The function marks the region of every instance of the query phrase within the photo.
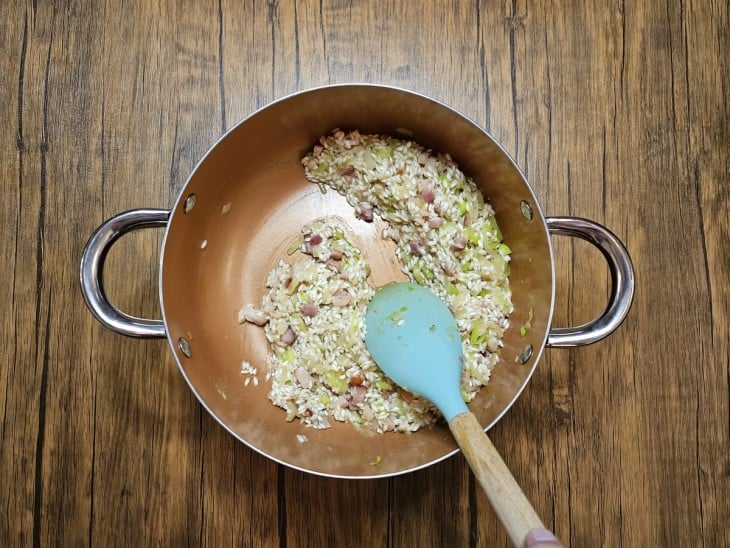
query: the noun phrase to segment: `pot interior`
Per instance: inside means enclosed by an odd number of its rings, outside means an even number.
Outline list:
[[[278,461],[308,472],[339,477],[366,477],[394,475],[426,466],[450,455],[457,449],[445,424],[411,434],[394,433],[376,434],[333,421],[332,429],[316,430],[285,420],[285,412],[268,401],[269,382],[265,380],[269,350],[262,327],[237,323],[238,310],[246,303],[260,304],[268,273],[281,259],[292,261],[286,251],[304,224],[325,216],[335,216],[348,228],[348,236],[364,253],[372,267],[371,281],[377,286],[403,278],[392,244],[380,238],[382,224],[357,220],[346,200],[330,189],[325,193],[305,179],[300,160],[323,136],[336,127],[412,139],[438,152],[448,152],[476,183],[493,206],[506,243],[513,249],[510,280],[514,308],[498,365],[493,370],[491,380],[469,406],[486,429],[504,413],[525,386],[542,352],[552,312],[553,273],[548,235],[542,214],[526,181],[505,153],[486,133],[457,112],[428,98],[398,89],[367,85],[323,87],[288,97],[257,112],[229,131],[207,154],[190,177],[174,208],[166,235],[162,258],[161,299],[169,340],[184,376],[201,402],[220,423],[244,443]],[[240,365],[245,360],[258,369],[258,385],[245,385]],[[531,329],[524,337],[519,332],[532,309]],[[524,364],[520,358],[528,345],[534,350]]]

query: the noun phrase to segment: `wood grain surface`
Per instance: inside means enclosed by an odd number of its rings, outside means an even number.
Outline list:
[[[431,1],[259,0],[177,1],[0,1],[0,230],[0,304],[0,545],[425,546],[507,546],[508,539],[460,455],[422,471],[375,482],[323,479],[279,466],[235,441],[202,409],[180,375],[165,341],[127,339],[103,328],[87,311],[78,284],[78,264],[87,238],[106,217],[133,207],[170,207],[196,162],[225,129],[267,103],[294,91],[328,83],[380,82],[412,89],[450,104],[490,131],[523,168],[547,214],[583,216],[605,224],[627,244],[638,276],[635,303],[625,323],[610,338],[589,347],[547,351],[524,394],[489,434],[543,521],[569,546],[730,546],[730,278],[730,69],[730,16],[727,1]],[[606,303],[609,281],[601,254],[579,241],[555,238],[557,295],[554,325],[575,325],[593,318]],[[160,315],[156,282],[162,231],[147,230],[122,239],[110,253],[105,278],[111,298],[125,311],[149,317]]]

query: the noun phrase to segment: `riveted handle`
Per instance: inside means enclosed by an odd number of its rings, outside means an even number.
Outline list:
[[[124,313],[110,303],[104,290],[102,278],[104,263],[108,252],[112,245],[124,234],[142,228],[166,226],[170,215],[169,210],[155,209],[136,209],[121,213],[105,221],[91,236],[86,246],[81,260],[80,273],[81,289],[87,305],[94,316],[107,328],[124,335],[141,338],[165,338],[165,327],[162,320],[138,318]]]
[[[622,242],[609,230],[596,222],[576,217],[548,217],[546,222],[551,235],[564,235],[581,238],[596,247],[606,259],[611,277],[611,291],[608,304],[603,313],[592,321],[578,327],[554,328],[548,333],[547,347],[575,347],[594,343],[611,334],[622,322],[628,313],[633,299],[635,284],[634,270],[628,252]]]

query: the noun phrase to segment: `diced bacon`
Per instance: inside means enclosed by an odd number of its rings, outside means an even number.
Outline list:
[[[289,346],[294,343],[296,339],[296,335],[291,327],[292,326],[288,326],[284,333],[282,335],[280,340],[283,345]]]
[[[346,167],[340,172],[342,176],[346,177],[350,177],[355,173],[355,169],[354,166],[350,165]]]
[[[469,227],[467,226],[471,226],[472,222],[471,216],[468,212],[467,214],[465,214],[463,221],[464,226]]]
[[[305,316],[311,317],[315,317],[318,313],[319,309],[318,305],[309,303],[304,303],[301,308],[301,313]]]
[[[339,408],[347,408],[349,405],[349,400],[347,396],[343,395],[340,395],[337,400],[337,404]]]
[[[367,222],[372,222],[374,217],[373,216],[373,207],[370,203],[366,202],[359,202],[355,207],[355,212],[357,217]]]
[[[330,257],[325,262],[325,264],[335,271],[339,272],[341,268],[341,264],[339,260],[335,260]]]
[[[449,263],[442,263],[441,267],[443,271],[447,276],[451,276],[455,273],[455,269],[453,265]]]
[[[319,234],[312,234],[309,239],[307,243],[313,246],[320,244],[323,240],[322,236]]]
[[[351,295],[347,290],[341,289],[334,294],[332,303],[334,306],[343,307],[348,305],[351,301]]]
[[[368,388],[362,386],[358,386],[353,389],[352,397],[349,402],[350,409],[354,409],[363,403],[366,394],[368,390]]]
[[[421,244],[417,242],[410,242],[409,244],[409,248],[411,253],[416,256],[422,256],[424,252],[424,250]]]
[[[420,196],[424,202],[428,203],[432,203],[435,198],[435,194],[433,189],[429,186],[423,186],[420,191]]]
[[[329,258],[335,261],[339,261],[343,258],[343,254],[341,250],[337,249],[331,249]]]
[[[444,223],[444,219],[441,217],[437,216],[435,217],[431,217],[428,222],[428,226],[433,229],[441,227]]]
[[[466,248],[466,239],[463,235],[458,235],[454,237],[451,246],[453,250],[460,251]]]
[[[323,151],[323,146],[319,145],[315,145],[313,149],[314,156],[316,157],[320,156]]]
[[[313,380],[311,376],[307,370],[302,367],[300,367],[295,370],[295,376],[300,385],[305,389],[310,389],[313,384]]]
[[[367,406],[363,406],[361,413],[363,418],[368,421],[372,420],[375,416],[375,414],[371,407]]]

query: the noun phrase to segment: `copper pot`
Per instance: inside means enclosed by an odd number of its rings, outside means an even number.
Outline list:
[[[190,175],[172,210],[141,209],[124,212],[104,222],[90,238],[81,262],[81,284],[88,307],[101,323],[119,333],[135,337],[167,337],[180,370],[200,402],[224,428],[248,446],[278,462],[307,472],[334,477],[360,478],[396,475],[431,465],[454,454],[457,448],[444,424],[409,435],[393,433],[379,435],[356,430],[348,424],[335,423],[329,430],[315,430],[285,419],[285,412],[268,401],[269,383],[264,380],[268,348],[262,329],[236,323],[237,312],[243,304],[261,302],[267,274],[278,261],[303,224],[325,215],[339,215],[371,263],[373,283],[378,286],[401,276],[392,248],[379,237],[380,226],[357,220],[343,198],[331,191],[325,193],[305,179],[300,160],[324,134],[337,127],[410,138],[436,151],[450,153],[464,172],[471,175],[494,207],[505,240],[512,250],[511,281],[514,307],[501,355],[490,381],[469,406],[487,430],[505,413],[525,387],[545,347],[566,347],[590,344],[614,332],[627,313],[633,296],[634,276],[627,250],[611,232],[595,222],[573,217],[545,217],[527,181],[510,157],[489,134],[458,112],[430,98],[394,87],[356,84],[323,87],[297,93],[271,104],[238,123],[213,145]],[[162,320],[133,318],[114,307],[105,296],[101,274],[107,251],[117,238],[132,230],[152,226],[165,227],[159,286]],[[574,328],[551,328],[555,289],[551,234],[563,234],[585,239],[599,249],[607,259],[612,281],[612,292],[605,312],[588,324]],[[260,383],[246,386],[240,370],[243,359],[258,368]],[[532,310],[531,329],[524,336],[519,330]]]

